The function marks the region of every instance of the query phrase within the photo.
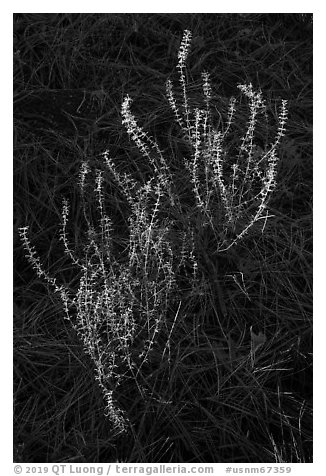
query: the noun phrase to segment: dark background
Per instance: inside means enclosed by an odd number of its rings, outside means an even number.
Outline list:
[[[14,34],[13,68],[14,74],[14,449],[14,461],[29,462],[312,462],[312,456],[312,158],[312,14],[25,14],[13,16]],[[225,275],[235,270],[244,272],[251,301],[247,300],[233,279],[223,277],[225,300],[231,318],[223,324],[243,349],[247,344],[249,328],[264,331],[270,343],[263,357],[265,370],[256,375],[246,370],[231,375],[227,394],[218,403],[213,392],[216,379],[212,357],[193,333],[194,325],[186,322],[180,336],[172,386],[174,404],[170,407],[134,402],[130,390],[116,397],[131,411],[134,433],[116,438],[103,414],[103,399],[94,382],[92,368],[72,330],[63,318],[60,304],[27,262],[18,234],[18,227],[29,224],[33,243],[49,269],[62,270],[57,274],[69,282],[72,273],[58,244],[61,198],[69,197],[74,212],[78,211],[76,179],[82,158],[95,158],[108,147],[114,157],[127,163],[135,156],[135,150],[121,124],[121,103],[127,93],[133,98],[135,115],[146,131],[159,138],[162,148],[170,153],[179,153],[171,115],[165,95],[165,82],[175,69],[178,50],[184,29],[191,30],[193,38],[189,59],[189,77],[193,94],[200,94],[200,72],[207,70],[211,74],[216,110],[237,92],[237,84],[250,83],[261,90],[274,112],[281,98],[288,100],[289,118],[282,146],[278,185],[270,206],[276,218],[264,236],[241,244],[225,260]],[[194,315],[208,316],[211,311],[208,297],[204,303],[191,303]]]

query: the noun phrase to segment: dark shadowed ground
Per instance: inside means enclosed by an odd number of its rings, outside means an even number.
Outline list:
[[[14,14],[14,23],[14,432],[14,462],[135,462],[139,463],[176,462],[212,463],[217,462],[312,462],[312,16],[297,14]],[[203,276],[207,276],[200,300],[184,298],[174,340],[170,372],[153,364],[156,389],[173,403],[141,401],[131,383],[126,383],[115,397],[127,412],[134,428],[129,434],[117,437],[103,414],[103,398],[94,380],[92,367],[69,323],[64,318],[58,297],[37,276],[27,261],[18,234],[18,227],[29,225],[33,242],[47,268],[59,279],[73,283],[73,271],[60,245],[58,228],[62,197],[69,197],[74,218],[73,231],[78,242],[80,209],[76,184],[81,161],[86,157],[98,163],[100,153],[109,148],[113,157],[131,171],[140,157],[121,124],[121,103],[127,93],[133,100],[133,110],[139,122],[161,145],[182,188],[182,176],[173,162],[183,151],[165,94],[165,80],[174,76],[178,50],[184,29],[192,30],[193,40],[189,60],[189,80],[194,100],[201,97],[200,73],[207,70],[211,74],[217,123],[220,109],[230,97],[238,94],[237,85],[250,82],[262,91],[274,118],[281,98],[288,100],[288,122],[280,153],[278,184],[269,207],[274,214],[263,234],[250,236],[222,257],[212,256],[209,236],[201,237],[208,242],[202,263]],[[255,366],[238,364],[251,352],[251,330],[266,337]],[[108,183],[108,193],[115,197],[111,212],[121,241],[125,233],[123,205]]]

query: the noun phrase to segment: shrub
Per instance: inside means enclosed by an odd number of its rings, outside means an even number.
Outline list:
[[[28,258],[37,273],[60,295],[65,311],[65,315],[79,336],[94,366],[96,379],[106,400],[105,412],[118,432],[126,431],[130,423],[126,414],[115,401],[114,393],[124,380],[132,379],[143,399],[156,398],[149,380],[141,377],[146,366],[150,368],[153,349],[157,347],[161,360],[170,358],[171,337],[178,317],[175,307],[184,299],[181,277],[194,296],[198,291],[200,276],[199,264],[202,254],[197,236],[199,229],[208,230],[214,238],[215,253],[219,255],[233,247],[260,223],[265,224],[269,217],[268,202],[275,188],[278,162],[277,150],[284,132],[287,115],[286,100],[282,101],[278,117],[278,128],[271,143],[258,145],[256,133],[268,119],[267,108],[261,91],[255,91],[251,84],[237,86],[250,107],[244,133],[235,148],[233,137],[238,135],[235,125],[238,104],[235,98],[230,99],[225,123],[218,130],[213,126],[212,103],[213,94],[208,72],[202,73],[203,108],[192,107],[188,92],[186,63],[191,41],[191,31],[185,31],[178,54],[179,95],[170,78],[166,83],[166,97],[189,150],[183,158],[182,178],[188,193],[187,199],[195,205],[185,213],[183,201],[170,166],[156,141],[139,126],[131,110],[132,99],[127,95],[122,104],[122,123],[144,159],[150,163],[152,176],[142,182],[131,175],[121,171],[107,149],[101,156],[104,167],[92,170],[89,161],[84,160],[81,165],[78,183],[86,231],[81,254],[70,245],[68,229],[70,207],[67,200],[63,201],[60,238],[78,277],[78,289],[57,283],[56,279],[46,272],[29,238],[29,226],[20,228],[20,235]],[[108,176],[116,182],[128,206],[128,237],[124,251],[119,254],[113,245],[114,224],[108,213],[103,183]],[[91,208],[95,197],[96,211]]]

